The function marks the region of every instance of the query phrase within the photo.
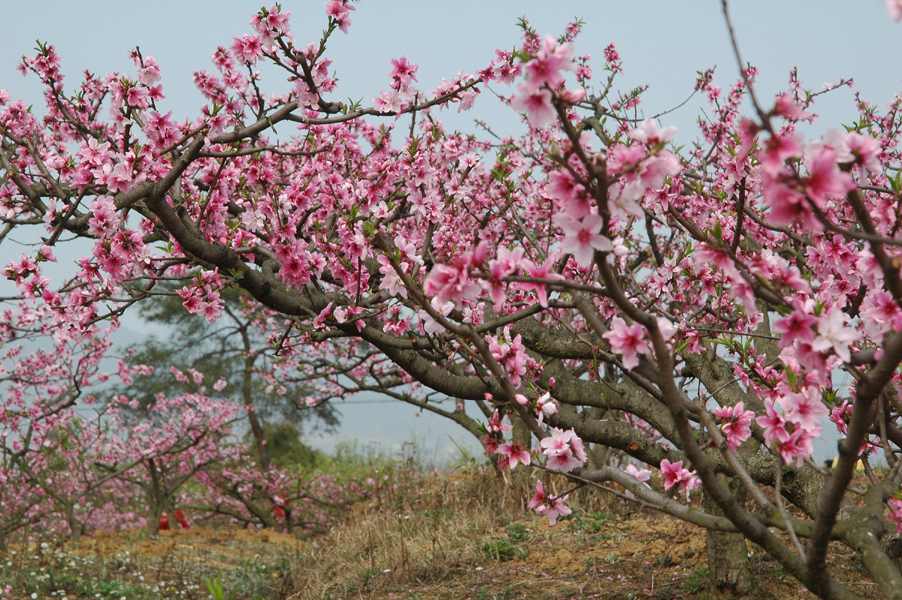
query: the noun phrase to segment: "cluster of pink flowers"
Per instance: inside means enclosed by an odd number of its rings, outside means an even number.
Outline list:
[[[542,481],[538,481],[536,485],[536,490],[534,496],[529,502],[528,507],[534,510],[539,514],[543,514],[548,517],[550,525],[555,525],[559,516],[569,516],[573,511],[565,505],[568,495],[560,497],[550,497],[546,495]]]
[[[806,386],[794,391],[782,384],[765,400],[765,415],[757,417],[756,421],[763,428],[765,439],[780,455],[787,464],[794,463],[800,467],[805,457],[810,456],[813,449],[813,443],[822,433],[821,419],[828,417],[830,412],[821,400],[821,390],[819,386]],[[783,409],[781,413],[777,410],[778,406]]]
[[[534,127],[541,127],[546,123],[555,119],[556,115],[552,102],[552,92],[561,87],[565,80],[560,72],[573,70],[573,47],[569,42],[559,45],[549,34],[543,41],[531,60],[525,64],[527,79],[518,85],[519,94],[512,99],[511,106],[515,109],[526,113],[528,123]],[[571,99],[576,103],[582,96],[577,96]]]
[[[494,359],[501,365],[512,384],[516,388],[520,386],[521,378],[526,374],[527,364],[527,358],[526,349],[519,334],[512,339],[509,328],[505,328],[501,336],[488,336],[489,349]]]
[[[719,408],[715,412],[716,417],[722,421],[721,430],[728,446],[732,451],[736,452],[741,444],[751,436],[751,424],[755,417],[755,413],[750,410],[744,410],[744,402],[740,401],[734,407],[727,406]]]
[[[660,467],[664,481],[665,489],[670,489],[675,487],[680,491],[684,492],[688,503],[691,492],[697,489],[701,486],[701,480],[695,476],[695,471],[690,471],[683,467],[683,461],[679,461],[672,463],[667,459],[663,459],[660,464]]]
[[[555,428],[551,428],[550,435],[539,442],[543,453],[547,458],[546,465],[550,468],[564,472],[568,472],[583,465],[587,458],[584,444],[572,429],[565,431]]]

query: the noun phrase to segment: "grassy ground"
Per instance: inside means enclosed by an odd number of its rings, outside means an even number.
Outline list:
[[[652,599],[703,598],[707,572],[704,533],[696,528],[612,497],[590,492],[573,498],[574,514],[554,527],[524,507],[534,483],[524,478],[506,481],[487,471],[475,468],[464,472],[398,477],[396,486],[369,502],[357,505],[343,522],[322,538],[301,542],[283,534],[267,531],[193,529],[161,533],[160,539],[146,539],[139,533],[99,533],[75,546],[34,543],[9,553],[0,562],[0,589],[13,585],[13,598],[148,600],[152,598],[206,600],[211,597],[207,584],[220,579],[223,599],[396,599],[467,598],[471,599],[558,598]],[[766,591],[780,600],[813,597],[777,566],[750,548],[754,567]],[[837,576],[865,598],[881,597],[852,556],[839,556],[833,566]]]

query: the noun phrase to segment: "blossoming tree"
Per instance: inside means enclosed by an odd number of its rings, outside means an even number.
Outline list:
[[[806,92],[794,74],[786,91],[769,101],[754,96],[755,69],[740,62],[742,79],[723,91],[705,71],[696,86],[712,105],[696,144],[678,154],[670,145],[674,130],[636,116],[640,93],[615,94],[613,84],[622,64],[613,45],[606,50],[599,81],[588,57],[575,54],[576,23],[559,40],[524,27],[523,45],[515,52],[500,51],[483,70],[447,80],[429,93],[418,88],[417,67],[402,56],[391,61],[388,84],[367,107],[337,102],[326,49],[331,34],[347,31],[353,6],[343,0],[329,1],[324,38],[308,45],[292,38],[288,14],[277,6],[255,15],[250,32],[213,52],[214,71],[194,74],[206,102],[195,119],[176,122],[164,108],[159,69],[152,57],[133,52],[134,74],[87,78],[73,91],[66,91],[54,47],[45,44],[21,66],[44,82],[47,115],[41,119],[0,91],[0,216],[7,228],[43,227],[41,250],[5,266],[43,331],[90,332],[156,291],[160,280],[181,279],[184,307],[210,321],[220,316],[224,287],[241,286],[256,302],[275,357],[271,379],[322,379],[324,387],[349,385],[427,400],[435,393],[479,406],[487,418],[485,445],[507,469],[528,465],[566,474],[576,487],[614,482],[644,503],[709,530],[713,547],[731,549],[741,572],[748,538],[821,598],[855,598],[830,575],[829,557],[836,544],[852,548],[887,597],[902,598],[902,575],[880,541],[902,528],[899,367],[902,362],[902,302],[898,101],[884,113],[861,101],[854,127],[805,141],[796,124],[811,120],[816,95]],[[525,116],[528,133],[493,144],[444,129],[436,117],[442,108],[468,109],[488,85],[517,84],[507,103]],[[94,241],[74,279],[54,286],[41,271],[66,232]],[[841,433],[838,464],[827,474],[811,461],[812,442],[829,423]],[[621,449],[641,466],[586,468],[587,442]],[[553,521],[569,512],[565,496],[540,483],[530,505]],[[539,445],[507,440],[504,413],[526,424]],[[264,61],[282,70],[287,81],[266,93],[256,66]],[[889,470],[875,474],[867,459],[882,450]],[[652,487],[647,466],[660,471],[666,492]],[[857,461],[865,464],[867,482],[851,485]],[[737,572],[736,593],[750,593],[747,573]],[[275,127],[295,127],[290,139],[276,139]],[[697,488],[704,487],[703,505],[692,502]]]

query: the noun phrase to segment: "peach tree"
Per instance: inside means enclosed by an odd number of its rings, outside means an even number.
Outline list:
[[[898,101],[883,111],[859,100],[855,124],[806,141],[798,125],[813,120],[817,94],[806,90],[794,72],[786,90],[768,101],[755,95],[756,70],[739,60],[741,78],[723,90],[711,71],[700,73],[695,88],[710,104],[695,143],[677,150],[672,129],[640,115],[641,90],[619,94],[613,84],[622,66],[615,46],[608,47],[599,65],[576,53],[579,22],[558,38],[539,35],[524,20],[522,44],[514,51],[501,51],[477,73],[456,75],[428,91],[419,89],[416,66],[402,56],[388,64],[386,87],[368,105],[340,102],[326,49],[332,34],[348,31],[353,4],[330,0],[324,37],[310,44],[293,39],[288,12],[275,5],[251,18],[252,30],[213,52],[213,70],[197,70],[193,81],[207,100],[194,118],[178,122],[166,108],[155,59],[135,50],[131,75],[90,76],[67,92],[53,46],[44,44],[21,67],[45,84],[45,117],[0,91],[0,236],[30,226],[41,248],[5,265],[20,291],[18,313],[0,331],[6,342],[23,332],[91,336],[131,306],[166,290],[159,282],[181,281],[178,294],[187,310],[211,321],[221,316],[224,288],[240,287],[274,358],[268,381],[275,391],[286,381],[317,382],[309,405],[349,391],[374,390],[433,409],[438,398],[454,398],[456,409],[441,412],[466,424],[466,402],[484,412],[485,445],[504,469],[527,465],[566,475],[575,487],[617,484],[638,501],[707,529],[715,579],[731,582],[737,595],[754,593],[743,538],[753,542],[822,599],[858,597],[831,576],[828,560],[837,544],[853,550],[887,597],[902,598],[902,574],[883,543],[902,529],[899,369],[902,358],[902,179],[897,137],[902,118]],[[450,132],[438,121],[442,109],[467,110],[488,88],[501,94],[505,84],[516,87],[501,100],[523,115],[527,131],[517,138]],[[41,267],[64,247],[64,234],[90,241],[72,279],[52,284]],[[812,444],[828,426],[839,430],[838,461],[829,474],[811,460]],[[553,520],[568,513],[566,492],[554,493],[541,481],[529,505]],[[587,443],[612,447],[632,458],[628,467],[587,466]],[[507,438],[505,414],[523,424],[539,442]],[[285,76],[264,92],[263,62]],[[649,486],[650,468],[660,472],[664,490]],[[879,452],[889,468],[877,473],[869,462]],[[865,465],[865,482],[851,484],[858,461]]]

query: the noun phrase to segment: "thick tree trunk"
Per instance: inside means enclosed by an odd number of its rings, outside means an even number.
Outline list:
[[[770,597],[761,590],[751,570],[746,542],[743,535],[708,530],[707,535],[707,550],[709,573],[709,582],[708,599],[713,600],[734,600],[766,598]],[[704,509],[711,514],[722,516],[722,513],[716,503],[705,492],[704,497]],[[730,485],[731,491],[740,503],[744,500],[745,490],[739,485]],[[721,478],[721,483],[726,484],[725,480]]]
[[[270,469],[271,460],[268,450],[263,427],[253,411],[254,407],[253,401],[252,384],[253,367],[257,354],[251,355],[251,344],[247,329],[247,323],[241,328],[241,332],[245,353],[244,368],[242,376],[242,397],[246,408],[249,423],[258,453],[258,469],[263,473],[267,473]]]
[[[82,528],[76,516],[74,505],[69,505],[66,509],[66,517],[70,530],[70,541],[76,543],[80,541],[82,532]]]
[[[151,458],[146,463],[150,480],[149,485],[145,483],[145,491],[148,501],[150,517],[147,527],[147,532],[150,537],[155,537],[159,535],[160,529],[160,522],[162,515],[166,510],[165,501],[166,497],[165,490],[165,485],[154,460]]]
[[[265,473],[269,471],[271,461],[270,458],[263,428],[253,411],[253,405],[249,405],[250,410],[247,411],[247,416],[258,453],[259,459],[257,467],[260,471]]]

